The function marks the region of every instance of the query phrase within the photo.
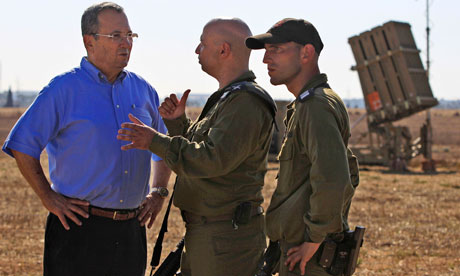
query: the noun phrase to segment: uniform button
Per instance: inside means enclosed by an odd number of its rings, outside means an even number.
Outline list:
[[[118,105],[115,107],[119,108],[121,106]]]
[[[128,171],[126,170],[123,172],[126,174],[128,174]]]
[[[120,203],[123,203],[123,200],[120,200]]]

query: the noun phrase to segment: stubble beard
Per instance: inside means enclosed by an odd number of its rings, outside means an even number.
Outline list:
[[[288,81],[289,80],[285,77],[281,76],[270,76],[270,82],[271,84],[276,86],[277,85],[282,85],[287,83]]]
[[[288,85],[295,79],[301,74],[301,69],[300,67],[298,68],[294,68],[285,74],[281,76],[270,76],[270,83],[273,85]]]
[[[277,86],[275,85],[279,85],[286,84],[281,80],[275,79],[274,77],[270,77],[270,82],[271,84]]]

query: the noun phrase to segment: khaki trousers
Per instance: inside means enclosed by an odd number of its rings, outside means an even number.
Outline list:
[[[295,266],[293,271],[289,271],[289,267],[284,265],[287,258],[287,251],[291,248],[297,246],[297,244],[290,244],[283,241],[280,241],[281,254],[280,261],[279,276],[295,276],[300,275],[299,261]],[[319,252],[317,251],[306,265],[305,274],[304,276],[330,276],[317,262]]]
[[[203,222],[199,223],[186,223],[185,246],[181,261],[181,271],[183,276],[254,276],[257,269],[257,265],[263,254],[266,246],[266,240],[264,232],[264,215],[259,215],[251,218],[250,222],[246,225],[240,225],[238,229],[234,231],[231,221],[216,222],[208,223]]]

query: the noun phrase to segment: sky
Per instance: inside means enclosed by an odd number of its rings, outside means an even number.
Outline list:
[[[264,33],[276,22],[286,17],[303,18],[314,24],[318,30],[325,46],[319,60],[320,71],[328,75],[330,86],[344,98],[363,98],[357,72],[349,69],[356,64],[347,39],[392,20],[409,23],[424,64],[426,59],[426,0],[324,0],[320,1],[302,0],[264,0],[203,1],[199,0],[131,0],[115,2],[124,7],[132,30],[139,33],[139,39],[134,44],[127,69],[140,75],[156,89],[160,97],[190,89],[192,93],[209,94],[217,90],[218,84],[216,80],[201,71],[195,51],[204,25],[210,20],[217,17],[239,17],[248,24],[254,34]],[[81,58],[86,55],[81,36],[80,20],[84,9],[97,2],[82,0],[42,0],[38,1],[10,0],[0,0],[0,25],[2,29],[0,41],[0,92],[11,87],[13,91],[20,90],[39,91],[54,77],[79,65]],[[460,99],[459,52],[460,0],[429,0],[430,12],[430,83],[435,97],[439,99]],[[264,49],[252,52],[250,66],[257,76],[257,81],[276,99],[293,99],[285,86],[272,86],[269,82],[266,66],[262,61]]]

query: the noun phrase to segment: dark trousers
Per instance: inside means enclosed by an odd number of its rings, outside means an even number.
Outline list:
[[[65,230],[58,217],[53,214],[49,214],[46,225],[45,236],[44,263],[44,276],[125,276],[144,276],[145,272],[147,252],[146,247],[146,234],[145,227],[140,226],[137,218],[124,221],[115,221],[111,219],[92,215],[87,219],[79,217],[83,224],[80,227],[67,218],[71,230]]]

